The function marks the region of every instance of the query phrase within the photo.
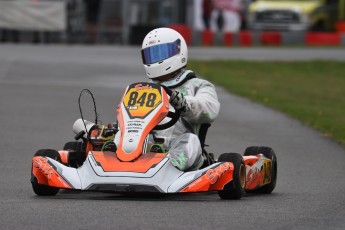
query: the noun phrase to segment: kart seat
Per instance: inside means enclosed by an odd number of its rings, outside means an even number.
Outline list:
[[[208,130],[211,125],[210,123],[204,123],[202,124],[201,125],[201,126],[199,130],[198,136],[201,144],[202,149],[204,150],[206,137],[207,133]]]
[[[205,149],[204,147],[207,146],[205,143],[207,132],[209,128],[212,125],[209,123],[203,123],[200,128],[199,131],[198,136],[201,144],[202,152],[203,155],[205,160],[203,166],[202,164],[202,168],[203,168],[212,164],[215,162],[213,153],[208,153]]]

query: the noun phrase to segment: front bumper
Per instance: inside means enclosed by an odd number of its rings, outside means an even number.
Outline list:
[[[289,24],[283,23],[258,23],[254,22],[249,25],[249,28],[253,30],[272,30],[291,31],[304,31],[308,29],[308,24],[304,23],[293,23]]]

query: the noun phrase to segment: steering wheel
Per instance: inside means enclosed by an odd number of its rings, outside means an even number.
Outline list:
[[[179,119],[181,115],[181,111],[177,110],[173,111],[175,112],[170,111],[168,112],[167,117],[171,118],[171,120],[164,124],[160,124],[156,125],[154,129],[152,130],[163,130],[172,127]],[[173,95],[172,94],[172,90],[167,87],[163,85],[161,85],[169,96]]]

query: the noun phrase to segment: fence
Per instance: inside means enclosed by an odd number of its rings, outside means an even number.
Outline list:
[[[101,0],[100,3],[97,26],[93,28],[86,22],[86,8],[84,4],[84,0],[35,0],[37,1],[22,0],[4,1],[0,0],[0,41],[47,43],[51,42],[58,43],[87,43],[94,32],[94,42],[99,43],[114,44],[139,44],[144,36],[153,25],[147,26],[143,24],[135,25],[130,24],[133,19],[130,15],[137,15],[130,11],[134,8],[131,2],[135,3],[140,1],[122,0]],[[278,32],[261,31],[241,31],[238,33],[215,33],[209,30],[199,31],[193,31],[191,27],[180,24],[170,25],[183,34],[188,44],[198,46],[244,46],[267,45],[271,46],[290,45],[345,45],[345,21],[337,27],[344,32],[342,33]],[[150,0],[152,4],[154,0]]]

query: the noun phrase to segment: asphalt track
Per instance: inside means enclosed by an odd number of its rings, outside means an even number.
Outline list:
[[[37,149],[46,148],[54,148],[61,149],[64,143],[73,139],[72,124],[79,116],[77,100],[81,89],[88,88],[94,93],[101,120],[105,123],[114,121],[116,106],[127,84],[145,79],[138,54],[138,48],[63,46],[21,46],[8,45],[0,47],[0,166],[0,229],[345,229],[345,150],[336,143],[285,115],[244,99],[227,93],[221,87],[217,89],[222,106],[219,118],[211,127],[207,140],[209,150],[217,155],[223,152],[243,152],[247,146],[256,145],[270,146],[274,148],[278,159],[278,182],[275,191],[269,195],[246,195],[239,201],[223,201],[215,194],[151,197],[131,197],[113,194],[60,192],[57,196],[48,198],[35,196],[31,188],[30,179],[31,158]],[[252,52],[260,52],[259,59],[276,59],[282,55],[297,55],[289,50],[286,54],[283,50],[263,49],[227,50],[230,59]],[[90,98],[86,96],[82,100],[86,118],[93,120]],[[323,59],[325,53],[319,51],[307,50],[308,59]],[[192,49],[191,56],[198,57],[206,49]],[[217,57],[217,49],[211,49],[209,53],[213,54],[212,58]],[[220,58],[224,56],[225,50],[218,49]],[[333,49],[335,58],[339,54],[339,50]]]

